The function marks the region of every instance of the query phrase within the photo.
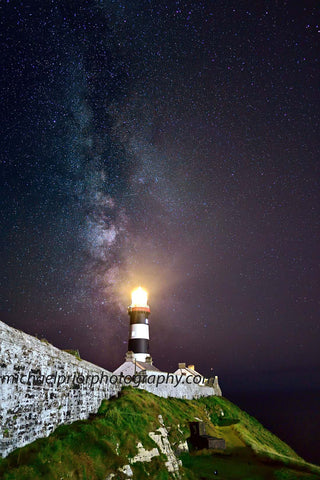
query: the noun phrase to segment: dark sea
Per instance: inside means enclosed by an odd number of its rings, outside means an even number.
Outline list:
[[[290,446],[301,456],[307,461],[320,465],[320,390],[318,391],[263,392],[243,393],[234,392],[229,394],[224,392],[227,398],[254,417],[267,428]]]

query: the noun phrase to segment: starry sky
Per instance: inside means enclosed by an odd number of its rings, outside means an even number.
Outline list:
[[[190,362],[206,375],[218,374],[225,388],[285,388],[301,385],[320,385],[319,326],[319,51],[320,19],[316,1],[173,1],[155,0],[22,1],[8,0],[1,5],[1,205],[1,272],[2,320],[8,324],[49,341],[59,348],[79,349],[81,357],[113,371],[123,360],[127,348],[128,326],[127,308],[131,290],[140,284],[148,290],[151,309],[151,353],[157,367],[173,372],[178,362]]]

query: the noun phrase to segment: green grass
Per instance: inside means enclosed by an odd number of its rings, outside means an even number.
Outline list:
[[[147,450],[156,446],[147,433],[159,427],[158,415],[162,415],[166,426],[169,427],[169,438],[173,449],[190,435],[188,422],[200,418],[206,422],[208,434],[225,438],[227,447],[226,451],[213,453],[209,451],[187,453],[181,456],[183,464],[181,471],[182,478],[193,480],[205,478],[260,480],[260,479],[289,480],[303,479],[308,480],[316,480],[320,478],[320,468],[305,462],[287,445],[267,430],[253,418],[222,397],[210,397],[192,401],[176,399],[162,399],[142,390],[125,388],[118,399],[103,401],[97,414],[86,421],[80,421],[59,427],[47,438],[38,440],[27,446],[17,450],[4,459],[0,460],[0,478],[4,480],[34,480],[38,479],[51,480],[69,479],[90,480],[104,480],[109,473],[116,472],[117,468],[129,463],[127,457],[133,457],[137,452],[136,444],[140,441]],[[137,463],[132,466],[135,479],[168,480],[172,479],[164,464],[166,458],[162,455],[153,459],[148,463]],[[121,475],[117,474],[116,480],[121,480]],[[214,470],[218,470],[218,476],[214,475]]]
[[[79,350],[70,349],[67,349],[63,350],[63,351],[70,354],[74,356],[79,360],[81,360],[80,354]],[[41,339],[41,341],[42,341],[46,339]],[[49,342],[45,342],[48,343],[49,345]]]

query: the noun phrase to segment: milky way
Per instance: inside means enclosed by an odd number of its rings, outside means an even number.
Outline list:
[[[206,373],[256,376],[286,371],[287,381],[292,383],[292,372],[314,372],[319,366],[318,284],[319,196],[319,59],[318,55],[319,17],[315,2],[234,2],[233,6],[222,1],[176,2],[51,1],[18,3],[10,0],[1,9],[1,85],[2,223],[1,244],[4,250],[2,271],[3,321],[48,340],[60,348],[79,348],[82,357],[111,369],[117,366],[126,352],[128,321],[126,312],[131,289],[141,283],[150,293],[152,354],[157,365],[164,369],[173,369],[178,361],[189,361]]]

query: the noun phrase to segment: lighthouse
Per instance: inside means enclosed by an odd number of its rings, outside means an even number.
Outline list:
[[[130,319],[128,351],[132,351],[136,361],[145,362],[149,354],[149,324],[148,317],[150,313],[150,308],[148,304],[148,293],[141,287],[139,287],[132,292],[132,299],[131,304],[128,308],[128,312]]]
[[[176,396],[179,398],[196,398],[191,390],[190,396],[186,396],[186,388],[193,383],[200,389],[195,395],[201,396],[205,390],[200,390],[211,387],[212,391],[208,390],[210,395],[221,395],[221,390],[218,383],[218,377],[215,376],[214,381],[207,385],[207,380],[199,373],[195,369],[193,364],[187,367],[185,363],[179,363],[179,368],[173,373],[164,372],[160,370],[155,366],[149,353],[149,323],[148,319],[150,312],[150,308],[148,304],[148,293],[140,286],[132,292],[131,304],[128,308],[128,314],[130,318],[128,350],[125,356],[125,361],[112,373],[129,379],[129,382],[135,386],[136,377],[138,374],[140,388],[146,388],[145,380],[147,379],[147,384],[152,383],[156,379],[156,385],[159,386],[159,378],[166,379],[166,384],[161,381],[161,388],[157,389],[157,394],[154,390],[150,390],[157,395],[162,396]],[[171,389],[173,383],[177,383],[176,388]],[[168,382],[170,384],[168,391],[165,387]],[[152,378],[152,382],[148,381]]]

